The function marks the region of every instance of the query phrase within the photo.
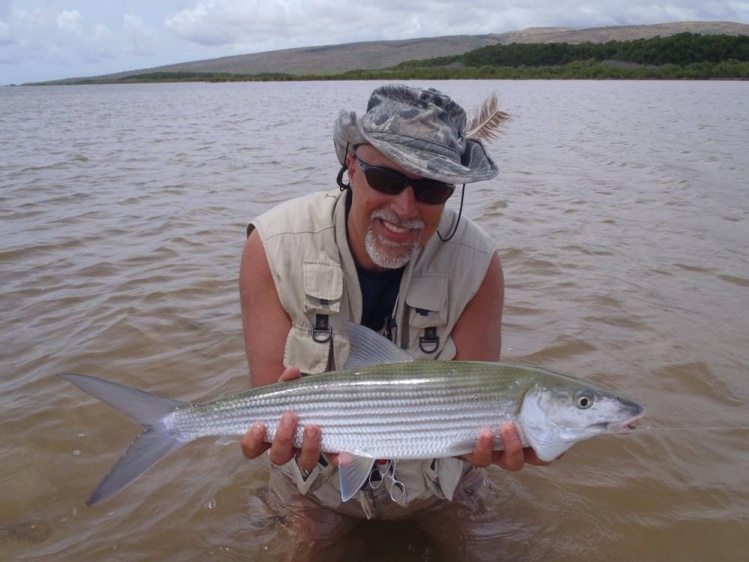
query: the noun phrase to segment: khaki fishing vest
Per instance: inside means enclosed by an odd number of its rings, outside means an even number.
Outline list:
[[[263,245],[281,304],[291,319],[292,325],[285,344],[284,366],[298,366],[303,373],[314,374],[342,368],[349,354],[349,346],[344,327],[346,321],[361,322],[362,298],[354,261],[347,242],[346,215],[346,200],[350,192],[335,191],[316,193],[283,203],[254,220],[247,228],[248,235],[256,228]],[[463,218],[454,237],[445,243],[434,235],[419,254],[408,263],[402,277],[394,315],[396,326],[394,342],[417,359],[452,359],[457,352],[450,334],[463,311],[480,287],[494,252],[494,241],[470,220]],[[445,208],[438,231],[450,232],[458,214]]]
[[[317,193],[284,203],[255,219],[247,228],[248,236],[255,228],[260,235],[281,304],[291,319],[292,325],[285,345],[284,366],[298,366],[303,373],[314,374],[342,368],[349,354],[349,346],[344,327],[346,321],[361,322],[362,298],[354,261],[347,242],[346,203],[349,192],[335,191]],[[394,315],[396,323],[395,342],[417,359],[452,359],[457,351],[450,334],[461,314],[480,287],[494,252],[494,244],[490,237],[467,219],[462,219],[453,239],[443,242],[434,235],[419,254],[409,262],[402,277]],[[404,507],[415,500],[451,500],[456,486],[465,487],[465,482],[483,478],[483,470],[456,459],[398,461],[397,472],[403,491],[394,501]],[[295,482],[300,493],[313,497],[320,504],[335,510],[352,509],[351,505],[341,503],[336,470],[329,464],[320,462],[311,473],[303,473],[293,460],[281,466],[271,465],[271,469]],[[360,492],[357,498],[363,514],[369,517],[379,516],[380,501],[375,499],[376,490],[368,489]],[[452,209],[444,209],[439,232],[449,233],[458,217]]]

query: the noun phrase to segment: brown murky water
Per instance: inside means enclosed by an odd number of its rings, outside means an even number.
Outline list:
[[[333,186],[337,169],[329,131],[339,108],[362,110],[374,83],[339,83],[180,85],[0,89],[0,494],[0,558],[15,560],[282,560],[288,532],[263,506],[266,461],[245,462],[236,443],[200,441],[167,458],[122,494],[91,509],[83,504],[89,493],[138,431],[136,426],[53,375],[63,370],[94,374],[184,400],[203,401],[244,389],[247,383],[235,279],[247,221],[274,204],[295,195]],[[743,82],[444,82],[437,85],[471,108],[495,89],[514,118],[494,148],[503,170],[498,180],[468,188],[466,212],[494,236],[503,257],[507,287],[503,357],[596,379],[640,400],[649,407],[644,426],[631,436],[596,439],[579,445],[551,467],[491,473],[503,491],[506,547],[497,560],[744,560],[749,549],[749,141],[749,83]],[[372,524],[358,531],[340,550],[362,560],[438,560],[426,538],[410,525]]]

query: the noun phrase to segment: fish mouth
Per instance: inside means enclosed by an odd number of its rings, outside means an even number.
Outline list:
[[[644,411],[620,423],[616,424],[609,424],[609,431],[620,434],[627,434],[636,429],[636,425],[637,421],[641,419],[644,415]]]

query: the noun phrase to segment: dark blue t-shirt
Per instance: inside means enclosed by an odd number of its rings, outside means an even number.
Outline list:
[[[389,336],[388,329],[392,321],[392,316],[398,295],[400,283],[404,268],[379,272],[368,271],[357,266],[357,272],[363,299],[363,311],[361,324],[379,333]]]

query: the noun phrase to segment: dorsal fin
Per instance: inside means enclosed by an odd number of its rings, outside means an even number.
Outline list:
[[[343,368],[353,370],[370,365],[382,363],[399,363],[413,361],[413,357],[404,350],[400,348],[391,341],[366,327],[352,322],[346,322],[346,328],[350,343],[350,354]]]

